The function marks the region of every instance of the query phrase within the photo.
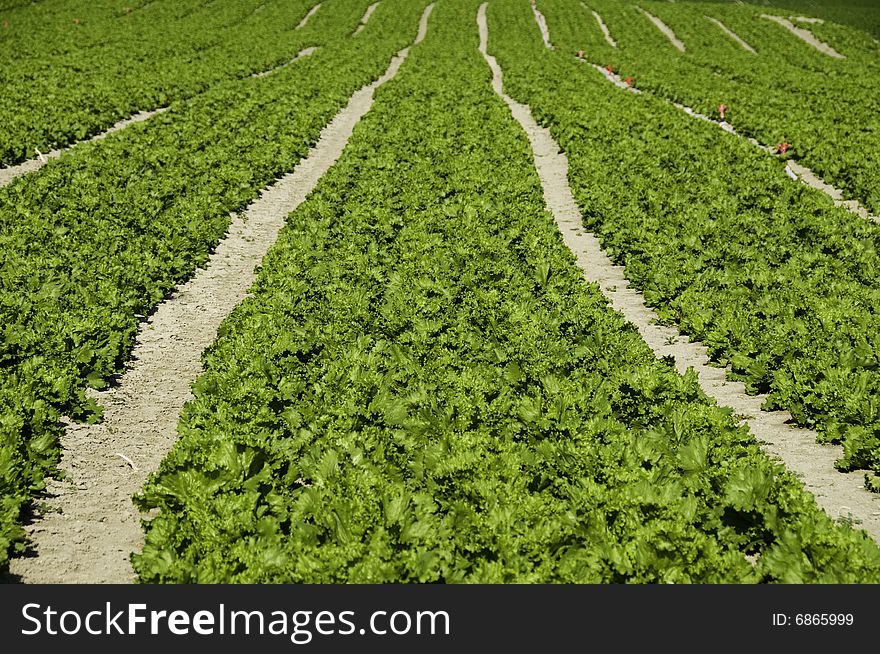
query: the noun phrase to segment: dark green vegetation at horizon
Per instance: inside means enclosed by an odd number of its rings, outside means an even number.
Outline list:
[[[880,4],[875,0],[744,0],[763,9],[787,9],[800,14],[818,17],[869,32],[876,38],[880,39]],[[738,0],[688,0],[692,2],[707,3],[720,3],[724,2],[733,3]]]

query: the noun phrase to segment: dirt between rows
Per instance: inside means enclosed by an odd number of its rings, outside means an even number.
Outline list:
[[[641,8],[637,6],[636,9],[648,18],[669,40],[675,48],[682,52],[686,51],[684,43],[678,39],[673,30],[660,19]]]
[[[149,111],[143,111],[119,121],[103,132],[88,139],[64,148],[56,149],[46,153],[35,151],[38,156],[35,158],[10,167],[0,168],[0,188],[7,186],[15,179],[23,175],[41,169],[49,160],[59,158],[62,153],[79,144],[98,141],[133,124],[145,121],[160,113],[168,110],[167,106]]]
[[[772,21],[782,26],[799,38],[819,51],[833,58],[843,59],[846,57],[835,50],[829,45],[817,39],[809,30],[796,26],[790,20],[775,15],[761,14],[761,17]]]

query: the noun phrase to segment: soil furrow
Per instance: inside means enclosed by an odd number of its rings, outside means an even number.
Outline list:
[[[251,77],[259,78],[268,76],[276,73],[284,68],[293,64],[304,57],[313,54],[318,48],[311,46],[302,50],[291,60],[279,66],[258,73],[254,73]]]
[[[17,178],[40,169],[50,160],[59,158],[61,154],[83,144],[98,141],[133,124],[143,122],[158,114],[167,111],[169,107],[165,106],[149,111],[143,111],[119,121],[106,130],[88,139],[72,143],[66,147],[53,150],[47,153],[37,151],[38,157],[10,167],[0,168],[0,188],[7,186]],[[259,78],[271,75],[292,64],[304,57],[312,54],[316,51],[317,47],[307,47],[299,52],[293,59],[278,66],[250,75],[254,78]]]
[[[375,2],[368,7],[357,28],[353,34],[354,37],[364,30],[371,16],[378,6],[380,2]]]
[[[605,39],[612,48],[616,48],[617,44],[611,35],[607,26],[604,22],[600,14],[593,10],[589,9],[586,4],[582,2],[581,5],[584,9],[591,11],[601,30]]]
[[[554,47],[550,41],[549,30],[547,26],[546,20],[542,13],[538,9],[536,5],[536,0],[531,0],[531,5],[535,19],[540,30],[545,47],[552,50]]]
[[[703,16],[708,20],[720,28],[724,33],[738,44],[744,50],[752,54],[757,54],[756,50],[732,30],[719,20],[715,18],[707,16]]]
[[[679,40],[671,28],[668,27],[662,20],[646,11],[643,8],[636,6],[636,9],[652,22],[669,40],[675,48],[682,52],[685,52],[685,46],[683,42]]]
[[[796,26],[789,20],[779,16],[765,14],[761,14],[761,17],[772,21],[782,26],[799,38],[819,51],[833,58],[845,59],[845,57],[830,46],[818,40],[809,30]]]
[[[309,11],[295,28],[297,30],[304,28],[310,19],[321,7],[321,3],[320,2],[313,6]]]
[[[64,148],[56,149],[46,153],[37,152],[38,157],[10,167],[0,168],[0,188],[6,186],[20,176],[38,170],[44,166],[49,160],[59,158],[62,153],[81,144],[98,141],[133,124],[145,121],[160,113],[166,111],[169,107],[163,107],[150,111],[143,111],[119,121],[105,131],[90,138],[72,144]]]
[[[836,206],[846,209],[862,218],[880,224],[880,217],[873,215],[857,201],[843,199],[843,191],[832,186],[820,178],[810,169],[796,162],[789,160],[786,166],[786,172],[790,177],[826,194],[831,198]],[[677,102],[673,102],[659,96],[651,94],[655,97],[669,102],[692,117],[715,124],[725,131],[745,139],[753,145],[770,154],[775,154],[776,148],[761,143],[753,137],[747,137],[736,132],[733,126],[725,121],[719,121],[700,113],[689,107]],[[642,93],[640,89],[634,87],[615,73],[583,58],[579,57],[580,62],[588,63],[617,87],[633,93]],[[548,49],[552,49],[549,32],[545,18],[533,4],[533,12],[545,45]]]

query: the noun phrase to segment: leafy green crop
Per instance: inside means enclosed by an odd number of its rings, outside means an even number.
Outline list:
[[[61,3],[40,3],[7,16],[0,10],[9,27],[0,29],[0,166],[36,157],[36,151],[46,152],[103,131],[122,118],[199,94],[219,83],[245,77],[289,62],[302,48],[351,33],[367,5],[366,0],[328,0],[303,31],[293,29],[312,6],[313,1],[245,0],[207,4],[200,0],[163,0],[139,5],[129,2],[128,13],[119,1],[96,6],[94,2],[77,1]]]
[[[588,228],[598,234],[606,248],[665,320],[705,343],[715,361],[732,367],[732,376],[745,382],[750,391],[770,393],[769,405],[789,410],[799,424],[817,427],[824,439],[843,442],[845,455],[838,465],[845,470],[865,468],[880,473],[880,415],[876,406],[880,390],[880,319],[875,308],[880,304],[880,237],[876,226],[832,205],[827,196],[781,176],[779,162],[711,125],[695,121],[651,96],[622,93],[608,84],[594,71],[563,52],[548,52],[541,47],[527,11],[498,3],[494,46],[504,67],[512,95],[531,105],[537,117],[550,128],[570,158],[570,181]],[[878,477],[867,478],[868,488],[878,489]]]
[[[507,109],[491,90],[489,71],[477,50],[474,2],[438,3],[426,41],[415,48],[396,79],[383,87],[342,157],[295,213],[265,260],[252,293],[223,324],[220,337],[204,356],[206,368],[182,417],[178,442],[138,499],[142,508],[161,510],[147,525],[145,549],[133,559],[141,580],[149,582],[863,582],[880,580],[880,551],[863,533],[834,525],[793,477],[766,459],[750,434],[702,395],[693,372],[681,377],[667,361],[656,360],[635,329],[614,312],[596,287],[585,282],[544,206],[528,143]]]
[[[552,38],[561,51],[572,57],[577,50],[586,50],[586,60],[603,66],[611,65],[625,77],[634,77],[636,86],[718,118],[718,105],[727,105],[725,118],[740,132],[772,147],[784,142],[793,146],[786,156],[800,160],[826,181],[843,190],[845,197],[858,200],[876,214],[880,214],[880,175],[876,159],[880,150],[880,123],[878,119],[876,86],[868,81],[880,77],[880,46],[868,33],[830,23],[807,26],[848,58],[841,60],[830,58],[759,15],[763,13],[789,14],[764,6],[649,2],[639,3],[668,24],[688,48],[684,54],[675,49],[664,35],[634,9],[633,3],[614,0],[589,0],[584,4],[600,12],[619,45],[613,49],[606,43],[593,16],[576,2],[565,0],[540,0],[539,7],[546,15]],[[705,18],[706,14],[721,20],[755,48],[759,54],[749,54]],[[533,21],[530,31],[538,31]]]
[[[18,517],[25,503],[43,488],[43,478],[56,467],[62,414],[77,419],[97,420],[99,410],[83,393],[88,386],[103,387],[122,368],[132,348],[139,321],[204,262],[227,228],[230,212],[241,210],[267,185],[293,168],[354,91],[381,75],[392,55],[414,39],[422,1],[398,2],[395,12],[376,12],[369,28],[355,40],[347,37],[357,20],[348,10],[326,17],[338,37],[316,52],[273,76],[222,83],[196,98],[174,103],[169,111],[92,144],[84,145],[0,190],[0,498],[0,568],[5,568],[7,552],[24,548]]]

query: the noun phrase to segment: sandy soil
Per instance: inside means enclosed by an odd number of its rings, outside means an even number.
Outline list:
[[[353,34],[353,37],[363,31],[367,24],[371,16],[378,6],[380,2],[375,2],[368,7],[357,28]]]
[[[296,30],[301,29],[305,27],[309,20],[321,7],[321,3],[320,2],[313,6],[309,11],[295,28]]]
[[[880,217],[873,215],[856,200],[844,200],[843,191],[827,183],[807,167],[793,160],[787,160],[785,171],[788,176],[828,195],[837,207],[843,208],[860,217],[880,224]],[[744,138],[753,145],[771,155],[776,152],[776,148],[763,144],[751,137],[745,137],[737,133],[731,124],[725,121],[719,121],[699,113],[691,108],[673,101],[674,106],[695,118],[718,125],[722,129],[734,135]],[[596,66],[608,78],[608,72]],[[621,85],[615,80],[610,80],[619,86]]]
[[[318,48],[311,46],[302,50],[291,60],[281,65],[271,69],[250,75],[255,78],[262,78],[274,74],[283,69],[293,64],[304,57],[313,54]]]
[[[740,136],[735,130],[731,124],[726,121],[719,121],[702,114],[687,106],[677,102],[671,102],[675,107],[683,111],[689,115],[696,118],[716,125],[725,131],[734,135]],[[754,139],[749,139],[750,142],[768,153],[773,153],[774,149],[768,146],[764,146]]]
[[[820,178],[810,169],[790,159],[787,163],[787,170],[791,170],[795,177],[805,184],[823,192],[830,196],[836,206],[846,209],[864,219],[880,224],[880,216],[873,215],[857,201],[843,199],[843,191],[836,188],[825,182]]]
[[[600,14],[593,10],[589,9],[586,4],[582,2],[581,5],[584,9],[591,11],[591,12],[598,24],[603,34],[605,39],[611,47],[616,48],[617,44],[611,35],[609,30],[603,20]]]
[[[477,17],[480,36],[480,49],[492,70],[494,90],[503,98],[529,138],[548,208],[554,216],[566,244],[574,254],[586,280],[597,283],[614,308],[633,324],[658,357],[672,356],[680,373],[692,368],[698,373],[701,389],[722,406],[731,407],[756,437],[766,452],[800,477],[807,489],[815,495],[818,503],[831,517],[851,520],[864,529],[876,540],[880,541],[880,497],[864,489],[864,473],[841,473],[834,468],[834,461],[842,455],[841,447],[820,445],[815,432],[790,426],[791,415],[785,412],[767,412],[760,409],[767,396],[748,396],[742,383],[727,380],[725,369],[710,366],[706,348],[698,342],[692,342],[673,328],[657,325],[657,314],[646,305],[640,293],[630,287],[622,267],[613,264],[594,235],[584,231],[579,210],[568,185],[568,160],[546,128],[540,127],[532,117],[529,108],[504,94],[502,72],[494,58],[487,54],[488,31],[483,3]]]
[[[703,16],[708,20],[712,22],[716,25],[742,48],[752,54],[757,54],[754,48],[745,41],[722,22],[715,18],[707,16]]]
[[[531,4],[534,16],[539,28],[544,44],[547,49],[555,49],[550,40],[549,34],[549,30],[547,26],[546,20],[542,13],[537,8],[535,0],[532,0]]]
[[[612,72],[605,68],[596,64],[590,64],[610,82],[619,88],[632,93],[637,94],[641,93],[641,90],[626,83],[626,81],[617,74]]]
[[[168,107],[164,107],[151,111],[144,111],[119,121],[105,131],[88,139],[72,144],[66,148],[53,150],[47,153],[37,153],[38,157],[10,167],[0,168],[0,188],[8,185],[15,179],[25,174],[38,170],[51,160],[59,158],[63,152],[77,145],[101,140],[111,134],[127,127],[132,124],[145,121],[157,114],[166,111]]]
[[[26,527],[32,542],[32,555],[12,560],[11,571],[27,583],[124,583],[134,580],[128,556],[142,546],[141,516],[131,501],[175,441],[179,412],[191,396],[190,387],[201,371],[200,354],[214,340],[221,321],[244,299],[256,277],[255,269],[277,237],[287,215],[301,203],[342,152],[357,122],[372,106],[374,90],[394,77],[409,53],[408,47],[395,56],[383,76],[356,92],[342,111],[324,128],[318,143],[293,171],[268,188],[243,214],[234,217],[227,235],[219,245],[206,266],[162,304],[142,326],[129,366],[116,387],[94,395],[105,408],[104,422],[97,425],[68,424],[63,441],[64,452],[61,466],[67,480],[50,483],[48,495],[34,522]],[[432,4],[422,14],[416,44],[425,37]]]
[[[49,160],[59,158],[62,153],[81,144],[100,140],[135,123],[143,122],[162,112],[167,111],[168,107],[162,107],[154,110],[141,112],[119,121],[105,131],[88,139],[74,143],[64,148],[53,150],[47,153],[37,153],[38,157],[10,167],[0,168],[0,188],[8,185],[15,179],[23,175],[41,169]],[[268,76],[294,63],[303,57],[313,54],[316,49],[315,47],[307,47],[298,53],[294,59],[274,68],[250,75],[256,78]],[[312,11],[313,12],[321,5],[317,5]]]
[[[772,21],[784,27],[799,38],[819,51],[831,57],[842,59],[846,57],[839,53],[830,46],[818,40],[809,30],[796,26],[789,20],[779,16],[765,14],[761,14],[761,17]]]
[[[636,9],[644,15],[668,38],[675,48],[682,52],[685,52],[685,44],[677,38],[675,34],[662,20],[646,11],[640,7],[636,6]]]

